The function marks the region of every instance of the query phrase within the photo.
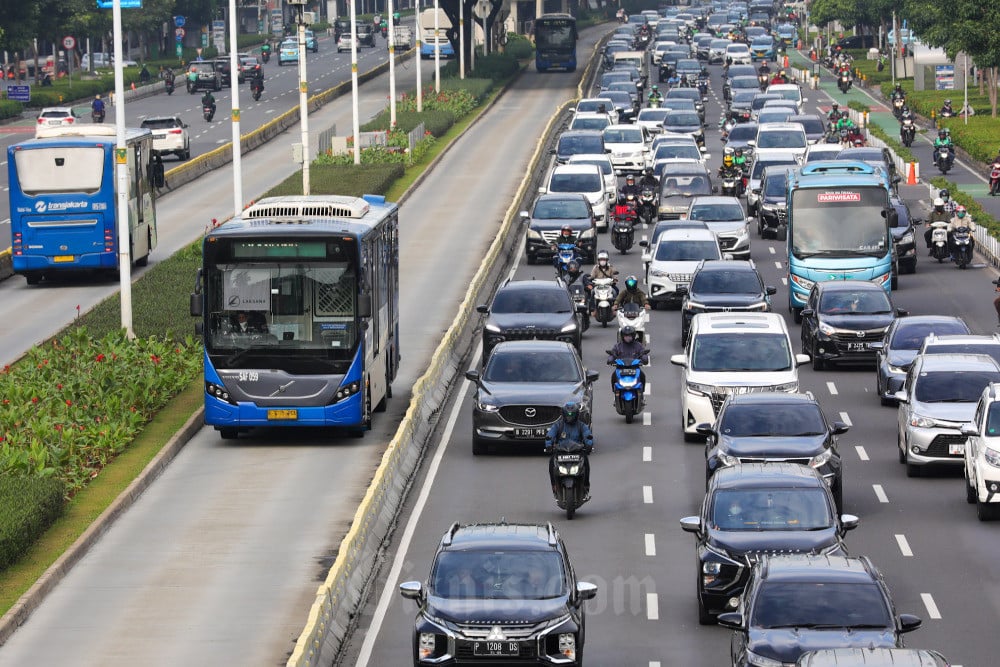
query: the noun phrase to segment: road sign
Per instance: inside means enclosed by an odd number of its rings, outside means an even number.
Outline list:
[[[142,8],[142,0],[120,0],[120,6],[122,9],[133,8]],[[97,0],[97,7],[103,9],[113,9],[114,4],[113,0]]]
[[[30,101],[30,85],[9,85],[7,88],[7,99],[15,101],[26,102]]]
[[[187,19],[183,16],[174,16],[173,19],[176,28],[180,28],[184,27]]]
[[[175,29],[175,37],[177,42],[182,42],[186,32],[184,28],[179,27]]]
[[[176,45],[176,56],[177,58],[181,58],[183,54],[183,49],[181,43],[178,42]]]
[[[74,37],[70,36],[65,36],[62,41],[62,44],[65,49],[69,50],[74,48],[76,43]]]

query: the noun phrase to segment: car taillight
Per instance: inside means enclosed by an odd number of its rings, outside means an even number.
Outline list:
[[[71,124],[72,123],[73,123],[75,119],[71,117],[67,117],[69,118],[65,118],[64,121]]]
[[[172,129],[168,131],[171,134],[180,134],[184,131],[181,129]]]
[[[37,123],[39,124],[43,124],[44,123],[44,119],[40,117],[37,119]]]

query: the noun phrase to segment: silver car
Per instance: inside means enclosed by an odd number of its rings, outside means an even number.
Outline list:
[[[1000,365],[991,357],[981,354],[918,355],[908,372],[902,389],[894,395],[899,404],[897,434],[899,463],[905,463],[908,477],[918,477],[926,465],[963,465],[967,436],[962,434],[962,427],[973,419],[977,403],[985,387],[990,383],[1000,381]]]

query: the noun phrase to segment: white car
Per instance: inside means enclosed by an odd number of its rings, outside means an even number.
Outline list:
[[[554,192],[561,193],[572,192],[585,194],[590,202],[595,214],[595,220],[598,231],[608,231],[608,209],[611,199],[606,189],[604,177],[599,166],[588,164],[557,164],[550,173],[545,186],[539,188],[539,193]]]
[[[648,163],[648,154],[651,137],[649,131],[645,126],[633,124],[621,124],[610,126],[604,129],[603,134],[605,147],[616,170],[622,173],[641,173],[646,167]]]
[[[617,197],[618,179],[613,166],[607,154],[583,154],[571,155],[567,160],[567,164],[591,164],[599,167],[604,177],[606,190],[610,199],[613,200]]]
[[[808,163],[823,160],[834,160],[843,148],[840,143],[829,143],[821,142],[810,145],[807,149],[806,154],[804,159],[804,163]]]
[[[113,54],[107,53],[85,53],[81,62],[84,70],[89,70],[91,63],[91,55],[94,69],[111,68],[114,62]],[[123,67],[137,67],[139,63],[130,59],[123,60]]]
[[[704,222],[717,236],[721,250],[730,257],[736,259],[749,260],[751,251],[750,230],[749,223],[755,219],[746,217],[739,199],[729,196],[700,196],[692,198],[690,207],[684,219]]]
[[[570,130],[593,130],[602,131],[613,123],[612,122],[609,114],[597,112],[580,112],[574,114],[567,129]]]
[[[714,422],[719,409],[728,394],[775,391],[797,393],[799,388],[797,367],[810,361],[809,355],[794,353],[784,317],[776,313],[698,313],[692,318],[686,353],[673,355],[670,359],[671,363],[685,368],[681,390],[682,424],[685,440],[698,439],[697,425]]]
[[[669,229],[661,234],[650,252],[644,253],[642,260],[647,268],[647,295],[652,307],[669,304],[678,304],[682,301],[694,271],[700,262],[707,260],[719,260],[723,258],[716,234],[709,229],[684,228],[680,229]],[[643,241],[639,245],[649,248],[647,242]]]
[[[982,522],[1000,516],[1000,383],[990,383],[984,390],[977,405],[973,421],[961,429],[961,434],[969,437],[964,448],[964,474],[966,485],[966,501],[971,504],[976,504],[978,517]]]
[[[345,51],[351,51],[352,47],[352,38],[350,32],[344,32],[338,37],[337,44],[337,52],[341,53]]]
[[[797,113],[802,113],[802,106],[804,102],[808,101],[808,98],[803,98],[801,94],[801,88],[796,84],[772,84],[766,88],[765,93],[770,94],[779,94],[783,99],[795,101]]]
[[[752,64],[752,59],[749,47],[743,43],[731,43],[726,48],[724,58],[724,62],[730,62],[731,58],[731,64]]]
[[[177,116],[152,116],[144,119],[141,123],[140,127],[151,130],[153,137],[153,150],[161,155],[174,154],[181,160],[190,159],[190,137],[185,123]]]
[[[66,126],[75,124],[83,120],[83,117],[71,107],[48,107],[43,108],[37,119],[36,126],[36,139],[37,137],[37,130],[44,128]]]
[[[574,113],[589,112],[598,112],[602,106],[611,118],[613,124],[618,122],[618,112],[615,106],[614,101],[608,98],[584,98],[580,100],[575,108]]]
[[[764,161],[784,159],[794,161],[802,165],[808,145],[808,141],[803,127],[796,123],[761,123],[758,127],[757,136],[751,145],[753,146],[755,159]]]
[[[662,123],[669,109],[663,108],[649,108],[648,107],[640,110],[635,120],[635,124],[639,126],[645,127],[650,134],[657,134],[663,131]]]

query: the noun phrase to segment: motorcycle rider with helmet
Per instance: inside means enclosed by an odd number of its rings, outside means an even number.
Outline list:
[[[770,85],[787,84],[788,80],[784,70],[780,70],[771,80]]]
[[[935,166],[937,166],[939,161],[937,157],[938,149],[945,148],[949,154],[954,154],[954,146],[949,133],[946,128],[941,128],[938,133],[938,137],[934,141]]]
[[[611,287],[614,294],[617,297],[619,290],[617,286],[617,278],[619,272],[610,261],[610,255],[607,250],[600,250],[596,256],[596,260],[589,277],[590,279],[588,289],[592,289],[594,280],[599,279],[612,279]],[[591,314],[596,318],[596,310]]]
[[[559,245],[564,244],[570,244],[574,246],[577,254],[582,257],[584,250],[579,244],[576,236],[572,228],[568,225],[563,225],[558,236],[551,245],[551,250],[553,253],[553,265],[558,267],[559,263]]]
[[[620,291],[613,305],[613,309],[616,311],[621,307],[629,303],[636,303],[648,311],[651,307],[646,295],[638,286],[638,279],[633,275],[629,275],[625,280],[625,289]]]
[[[609,352],[607,364],[613,366],[616,359],[628,360],[639,359],[644,366],[649,363],[648,353],[642,342],[638,340],[636,329],[630,325],[625,325],[620,332],[620,341],[615,344]],[[645,384],[644,373],[640,367],[639,372],[640,383]],[[615,378],[613,372],[610,377],[612,390],[614,389]]]
[[[839,105],[835,101],[832,105],[830,110],[827,115],[827,119],[830,124],[835,124],[839,120],[840,116]]]
[[[726,154],[723,158],[722,165],[719,167],[718,172],[720,179],[725,179],[730,178],[737,179],[741,177],[742,171],[735,165],[734,156]]]
[[[206,91],[201,99],[201,103],[203,108],[210,107],[212,111],[212,115],[214,116],[216,109],[216,102],[214,97],[210,91]]]
[[[934,228],[931,223],[940,222],[949,223],[952,216],[945,208],[945,203],[943,199],[939,197],[933,201],[933,208],[927,221],[927,229],[924,234],[927,247],[930,251],[932,247],[931,239]]]
[[[641,178],[638,183],[638,186],[640,190],[647,188],[651,188],[655,191],[658,189],[659,181],[655,175],[653,169],[650,167],[646,167]]]
[[[105,104],[100,94],[97,94],[92,102],[92,112],[97,116],[103,119],[105,112]]]
[[[956,229],[963,227],[968,227],[970,234],[970,252],[973,252],[975,248],[975,239],[974,234],[976,226],[970,215],[968,215],[965,207],[961,205],[957,205],[955,211],[955,215],[950,219],[947,227],[949,248],[954,256],[955,247],[953,241],[953,234]]]
[[[663,100],[663,96],[660,92],[657,84],[653,84],[648,95],[647,104],[651,105],[655,101],[662,104]]]
[[[626,177],[626,181],[619,191],[619,194],[626,196],[630,194],[638,198],[640,192],[640,188],[636,182],[634,174],[628,174]]]
[[[588,454],[593,453],[594,443],[593,433],[590,428],[580,417],[581,408],[580,404],[574,401],[569,401],[562,407],[560,416],[547,432],[544,449],[545,453],[549,454],[556,448],[559,443],[570,442],[576,442],[584,445],[584,451]],[[550,458],[549,473],[554,496],[558,493],[556,472],[554,459]],[[584,480],[584,489],[585,499],[589,499],[590,480],[589,475],[589,463],[585,459]]]
[[[944,201],[944,210],[951,216],[953,216],[956,210],[957,204],[954,200],[950,198],[950,193],[948,189],[941,189],[939,192],[939,197]]]
[[[897,99],[905,99],[905,94],[900,84],[897,83],[891,95],[891,101],[895,101]]]
[[[949,99],[945,99],[943,105],[938,113],[939,116],[946,117],[954,116],[955,114],[952,105],[952,101]]]

